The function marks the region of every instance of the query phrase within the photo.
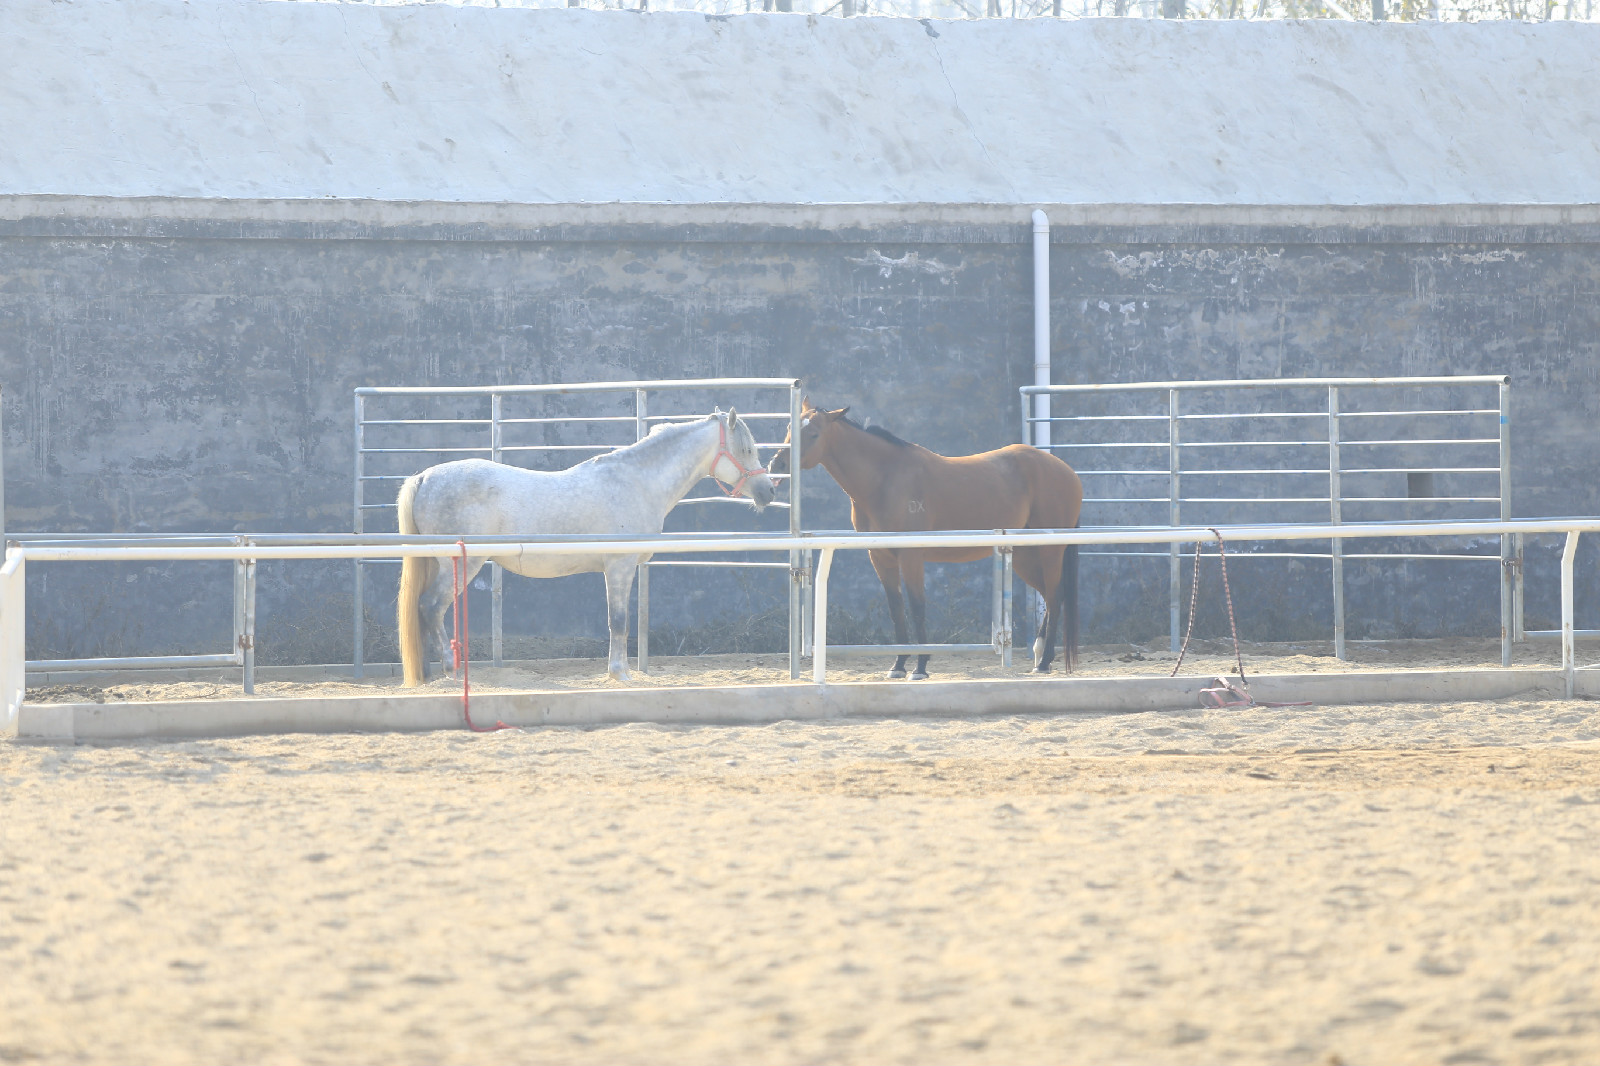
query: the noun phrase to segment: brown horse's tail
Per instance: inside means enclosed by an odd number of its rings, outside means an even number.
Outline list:
[[[425,663],[419,604],[421,594],[433,578],[438,564],[435,559],[422,557],[407,557],[402,560],[398,605],[398,629],[404,687],[414,687],[425,682]],[[408,478],[403,484],[397,497],[398,531],[402,534],[418,533],[413,512],[415,496],[421,481],[421,474]]]
[[[1076,655],[1079,636],[1078,577],[1079,545],[1073,544],[1065,547],[1057,593],[1058,608],[1062,622],[1062,656],[1067,672],[1072,672],[1076,663]]]

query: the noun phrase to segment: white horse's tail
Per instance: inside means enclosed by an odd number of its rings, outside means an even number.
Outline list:
[[[398,635],[405,687],[415,687],[425,682],[424,648],[419,605],[421,594],[434,577],[437,561],[431,558],[407,557],[402,560],[398,605]],[[397,496],[398,532],[402,534],[417,534],[417,529],[413,511],[416,492],[421,483],[422,474],[409,477],[403,484]]]

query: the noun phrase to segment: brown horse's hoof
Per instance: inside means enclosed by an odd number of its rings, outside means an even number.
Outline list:
[[[907,676],[904,669],[896,668],[891,668],[886,675],[886,679],[895,680],[903,679]]]

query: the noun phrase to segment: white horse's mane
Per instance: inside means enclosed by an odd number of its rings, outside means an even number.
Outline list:
[[[682,421],[663,422],[651,427],[646,436],[653,436],[667,430],[689,426],[704,422],[716,417],[714,414]]]
[[[703,416],[699,416],[677,421],[663,422],[651,427],[646,436],[652,436],[663,431],[678,427],[690,426],[725,417],[725,413],[717,409],[710,414]]]

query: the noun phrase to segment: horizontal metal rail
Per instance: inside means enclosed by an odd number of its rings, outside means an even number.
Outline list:
[[[589,394],[599,392],[670,391],[788,388],[798,387],[801,380],[793,378],[719,378],[715,379],[681,379],[553,384],[498,385],[482,386],[367,386],[354,389],[355,394],[365,396],[388,395],[465,395]]]
[[[1401,537],[1486,537],[1507,534],[1539,535],[1600,532],[1600,518],[1575,517],[1513,520],[1440,520],[1327,524],[1263,523],[1170,527],[1163,526],[920,533],[862,533],[838,531],[798,533],[665,533],[647,538],[627,535],[584,535],[539,537],[493,536],[453,537],[391,534],[331,535],[314,543],[281,543],[268,535],[249,534],[252,545],[164,545],[158,536],[134,545],[102,545],[94,543],[25,543],[12,534],[13,550],[34,561],[112,561],[401,558],[410,557],[447,558],[459,554],[459,543],[485,550],[470,555],[529,556],[592,554],[617,555],[733,551],[846,550],[1120,544],[1182,545],[1198,542],[1215,543],[1219,531],[1227,542],[1377,539]]]
[[[1341,412],[1341,417],[1348,418],[1419,416],[1498,415],[1498,409],[1459,408],[1455,409],[1420,409]],[[1326,419],[1327,413],[1323,411],[1308,412],[1253,412],[1241,414],[1226,413],[1178,415],[1176,421],[1236,420],[1242,417],[1255,419],[1278,418],[1305,418]],[[1027,421],[1038,424],[1051,423],[1118,421],[1170,421],[1168,415],[1129,414],[1125,415],[1079,415],[1042,417],[1030,416]]]
[[[1341,418],[1362,418],[1412,416],[1494,415],[1500,414],[1498,409],[1491,408],[1473,409],[1399,410],[1350,411],[1341,413]]]
[[[1344,559],[1363,559],[1377,561],[1401,560],[1406,561],[1446,560],[1461,561],[1487,561],[1500,562],[1499,555],[1476,554],[1420,553],[1344,553],[1340,557]],[[1230,561],[1241,559],[1283,559],[1332,560],[1332,552],[1265,552],[1243,551],[1229,548]],[[1143,551],[1101,552],[1084,551],[1081,556],[1139,558],[1167,562],[1169,557],[1165,551]]]
[[[1242,389],[1362,388],[1367,387],[1389,388],[1419,386],[1457,386],[1510,384],[1510,375],[1464,375],[1460,376],[1291,378],[1265,379],[1232,379],[1090,384],[1075,384],[1022,386],[1020,390],[1025,395],[1064,395],[1078,393],[1103,393],[1137,391],[1220,391]]]
[[[653,560],[651,564],[652,568],[690,567],[703,568],[766,569],[781,569],[786,571],[790,568],[788,562],[772,562],[729,560]]]
[[[1090,449],[1113,448],[1135,448],[1166,449],[1173,447],[1184,449],[1241,447],[1289,446],[1303,447],[1308,446],[1327,447],[1329,440],[1238,441],[1118,442],[1060,442],[1051,444],[1050,449],[1071,448]],[[1395,440],[1366,440],[1345,438],[1340,441],[1341,446],[1377,446],[1479,444],[1499,444],[1498,438],[1462,438]],[[1327,469],[1314,472],[1327,474]],[[1184,473],[1197,472],[1185,468]],[[1427,468],[1408,468],[1421,471]],[[1345,473],[1359,472],[1345,469]]]
[[[826,651],[829,657],[883,655],[931,655],[955,652],[993,652],[993,644],[955,643],[951,644],[893,644],[871,645],[830,645]]]
[[[28,673],[83,671],[100,671],[122,669],[148,669],[155,668],[172,669],[197,667],[240,666],[242,661],[237,654],[190,654],[167,656],[106,657],[63,660],[27,660],[26,669]]]

